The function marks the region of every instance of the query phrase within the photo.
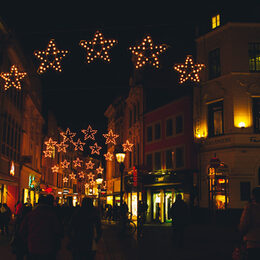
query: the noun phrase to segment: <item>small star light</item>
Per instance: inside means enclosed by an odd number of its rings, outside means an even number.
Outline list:
[[[82,171],[78,173],[80,179],[81,177],[81,179],[84,178],[85,175],[83,171]]]
[[[132,150],[133,144],[131,143],[127,140],[126,139],[126,143],[122,144],[123,148],[123,151],[126,152],[127,151],[132,152]]]
[[[159,62],[158,55],[163,52],[167,49],[167,46],[164,44],[157,46],[153,44],[152,38],[148,35],[143,40],[141,44],[137,46],[131,47],[129,49],[136,57],[137,58],[135,66],[137,70],[138,69],[145,65],[146,63],[150,63],[153,67],[159,68]]]
[[[51,150],[55,149],[55,145],[58,143],[55,141],[50,137],[49,140],[44,142],[46,146],[46,150]]]
[[[26,72],[18,72],[18,68],[14,65],[12,65],[10,71],[10,73],[3,73],[3,71],[0,75],[5,81],[4,90],[6,90],[12,86],[19,90],[21,90],[21,84],[20,80],[24,78],[27,74]]]
[[[70,161],[69,163],[66,159],[62,162],[61,163],[61,167],[64,168],[68,168],[69,164],[70,166]]]
[[[75,151],[79,150],[83,151],[83,146],[86,144],[84,142],[80,142],[82,141],[78,138],[79,139],[75,142],[73,142],[74,148]]]
[[[206,66],[203,64],[195,64],[191,55],[187,55],[185,62],[185,64],[175,64],[174,66],[174,70],[178,71],[181,75],[179,80],[180,84],[181,84],[190,79],[191,81],[195,82],[199,82],[200,80],[198,73]]]
[[[66,143],[64,142],[71,141],[69,142],[74,143],[73,138],[76,134],[76,133],[71,132],[69,128],[67,128],[65,132],[61,132],[60,134],[63,138],[63,142]]]
[[[90,181],[90,185],[93,186],[95,185],[95,181],[93,179]]]
[[[88,188],[89,186],[89,184],[87,183],[85,183],[85,188]]]
[[[86,129],[81,130],[82,132],[83,134],[84,132],[85,137],[84,135],[84,140],[87,140],[89,138],[93,140],[95,140],[95,136],[94,136],[97,132],[97,130],[93,130],[91,126],[89,125],[87,129],[85,130]]]
[[[90,160],[88,160],[90,161],[86,163],[87,170],[88,169],[93,169],[93,168],[95,164]]]
[[[108,153],[104,154],[105,160],[106,160],[109,161],[107,160],[112,161],[113,156],[114,155],[109,152],[106,152]]]
[[[115,139],[119,137],[119,135],[115,134],[114,135],[112,129],[110,129],[108,133],[109,134],[103,134],[103,135],[106,139],[106,140],[105,144],[114,143],[112,144],[116,145],[116,143]]]
[[[64,177],[63,180],[64,183],[67,183],[68,182],[68,178],[66,177]]]
[[[55,166],[54,166],[51,168],[53,173],[58,172],[59,168],[56,164]]]
[[[94,61],[94,59],[98,59],[98,58],[108,62],[110,62],[110,59],[108,54],[108,50],[114,46],[117,42],[116,40],[105,40],[102,33],[98,31],[97,30],[92,41],[81,40],[79,45],[86,49],[87,53],[87,54],[86,58],[88,63],[90,63]]]
[[[44,151],[43,152],[45,157],[49,157],[52,158],[53,151],[51,150],[46,150]]]
[[[63,142],[59,143],[61,144],[56,144],[57,149],[58,147],[58,152],[62,152],[66,153],[66,150],[69,145],[68,145]]]
[[[100,149],[102,149],[102,147],[98,146],[97,143],[93,143],[95,144],[93,146],[89,146],[91,150],[91,154],[94,154],[95,153],[99,155],[100,153]]]
[[[74,165],[75,169],[77,167],[81,167],[82,166],[82,162],[84,162],[77,157],[77,159],[75,160],[73,160]]]
[[[92,172],[88,174],[88,178],[89,180],[93,180],[95,176]]]
[[[97,173],[98,174],[102,174],[104,169],[100,166],[96,169]]]
[[[61,67],[60,62],[68,53],[68,51],[66,50],[58,50],[56,46],[55,41],[54,39],[51,39],[48,44],[46,51],[35,51],[34,54],[41,62],[41,63],[37,71],[40,74],[42,74],[47,71],[46,70],[51,68],[55,70],[60,72],[62,71]]]
[[[77,174],[72,173],[70,175],[69,173],[69,177],[72,179],[75,179],[76,175]]]

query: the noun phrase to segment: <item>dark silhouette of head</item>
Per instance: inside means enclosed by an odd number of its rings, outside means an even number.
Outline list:
[[[176,201],[181,201],[182,199],[182,195],[181,194],[177,194],[176,197]]]
[[[260,203],[260,187],[255,187],[252,191],[253,200],[254,200],[258,203]]]

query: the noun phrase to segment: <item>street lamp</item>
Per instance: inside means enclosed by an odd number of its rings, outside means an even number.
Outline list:
[[[117,154],[116,152],[116,157],[117,161],[119,164],[120,174],[121,172],[120,179],[120,207],[122,206],[123,200],[123,173],[125,166],[124,167],[125,152],[121,151],[123,150],[118,150]]]
[[[97,175],[96,182],[98,190],[98,206],[100,206],[100,190],[101,188],[100,187],[103,181],[102,175],[100,173]]]

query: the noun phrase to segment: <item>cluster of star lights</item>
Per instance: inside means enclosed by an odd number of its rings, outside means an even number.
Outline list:
[[[81,40],[79,45],[86,49],[87,53],[86,60],[87,58],[87,63],[91,63],[92,62],[96,59],[101,59],[107,62],[109,62],[111,61],[109,56],[108,54],[108,50],[112,48],[117,42],[117,40],[111,39],[105,40],[102,33],[98,31],[97,30],[92,41]]]
[[[186,59],[184,64],[175,64],[173,69],[180,73],[180,78],[179,80],[180,84],[184,83],[184,82],[189,80],[193,82],[200,82],[200,79],[198,73],[206,66],[203,64],[195,64],[191,55],[187,55]]]
[[[60,62],[68,53],[68,51],[66,50],[58,50],[56,46],[55,41],[54,39],[51,39],[48,44],[46,51],[35,51],[34,54],[41,62],[41,63],[37,71],[39,74],[43,74],[48,69],[53,69],[59,72],[63,71],[62,70],[61,67]]]
[[[135,66],[137,70],[138,69],[142,67],[146,64],[148,63],[155,67],[155,68],[159,68],[159,60],[158,56],[167,49],[167,46],[164,44],[158,46],[153,44],[152,38],[149,35],[145,37],[140,45],[131,47],[129,48],[131,51],[136,57],[136,62]]]

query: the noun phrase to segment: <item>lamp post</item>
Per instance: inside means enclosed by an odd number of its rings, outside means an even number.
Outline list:
[[[119,163],[120,175],[121,173],[120,178],[120,207],[122,207],[123,199],[123,172],[125,167],[124,162],[125,156],[125,152],[124,152],[120,150],[120,151],[117,152],[116,155],[117,162]]]
[[[96,183],[98,188],[98,206],[100,206],[100,187],[103,181],[102,175],[99,173],[96,179]]]

